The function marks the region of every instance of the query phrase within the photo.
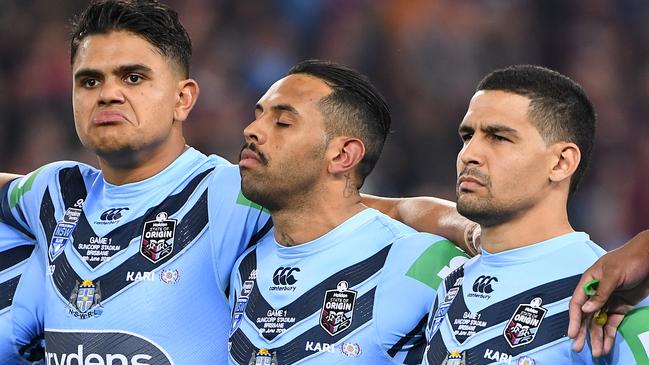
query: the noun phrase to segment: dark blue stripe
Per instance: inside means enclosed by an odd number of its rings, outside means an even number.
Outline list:
[[[541,298],[544,304],[547,305],[570,297],[581,276],[582,275],[578,274],[573,276],[564,278],[535,287],[518,294],[500,302],[494,304],[478,312],[481,320],[487,322],[487,326],[478,331],[476,334],[486,330],[509,319],[520,304],[530,303],[533,298]],[[459,324],[455,324],[453,319],[462,318],[465,313],[470,312],[464,299],[463,289],[462,285],[447,314],[454,331],[458,329]],[[454,335],[460,344],[464,343],[470,336],[464,336]]]
[[[305,344],[307,341],[333,344],[339,341],[353,331],[372,320],[375,289],[374,288],[358,298],[355,303],[353,320],[351,326],[344,331],[334,336],[329,335],[323,328],[318,325],[304,332],[283,346],[275,348],[269,349],[270,353],[277,352],[277,359],[279,364],[284,365],[288,365],[293,364],[309,356],[316,354],[316,352],[306,351]],[[238,329],[230,339],[232,344],[230,353],[237,363],[243,365],[247,365],[252,355],[257,353],[258,350],[246,336],[241,329]]]
[[[0,311],[8,307],[12,304],[14,294],[16,290],[20,277],[20,274],[0,284]]]
[[[327,290],[334,289],[341,280],[347,281],[350,288],[363,282],[383,268],[386,258],[392,246],[391,243],[372,256],[364,260],[337,272],[322,281],[289,304],[281,308],[273,308],[267,301],[261,293],[256,282],[253,288],[245,311],[246,315],[259,329],[263,328],[263,323],[257,323],[256,319],[267,315],[269,310],[280,309],[288,312],[295,318],[295,322],[285,324],[286,331],[306,318],[321,309],[323,301],[323,293]],[[241,279],[245,281],[251,271],[256,265],[256,259],[249,256],[256,256],[256,248],[248,254],[240,266]],[[263,333],[262,336],[268,340],[274,339],[280,333]]]
[[[213,170],[213,168],[205,171],[197,175],[177,194],[168,197],[162,201],[159,205],[150,208],[141,216],[116,228],[102,237],[110,239],[112,244],[122,247],[120,251],[110,251],[112,256],[127,248],[129,244],[133,239],[141,234],[144,222],[155,220],[156,215],[160,212],[165,212],[170,216],[180,210],[194,192],[203,179]],[[83,178],[78,170],[67,171],[61,176],[65,176],[65,181],[61,180],[61,184],[71,187],[61,191],[63,200],[66,208],[73,206],[76,201],[80,198],[85,198],[85,186],[83,182]],[[97,235],[88,221],[86,215],[82,214],[73,235],[76,250],[78,244],[88,243],[91,237],[96,237]],[[100,261],[87,262],[93,269],[103,263]]]
[[[0,253],[0,272],[5,270],[27,259],[31,254],[35,246],[31,244],[27,245],[23,245],[14,247],[8,250],[4,251]]]
[[[129,285],[137,284],[133,282],[127,282],[125,279],[129,271],[151,271],[171,260],[187,247],[192,244],[208,224],[207,190],[206,189],[192,208],[182,218],[177,225],[174,240],[173,250],[169,256],[156,263],[150,261],[138,252],[106,274],[94,279],[94,283],[101,282],[101,290],[102,300],[106,300]],[[56,262],[56,269],[52,276],[55,285],[63,297],[68,297],[76,285],[83,280],[74,270],[67,259],[66,255],[60,255]],[[159,212],[154,212],[154,216]]]
[[[502,333],[493,338],[464,351],[466,358],[466,364],[476,365],[491,364],[494,360],[484,358],[486,350],[498,351],[512,356],[512,358],[534,350],[545,345],[563,338],[567,336],[568,310],[549,317],[543,320],[534,340],[528,344],[514,348],[510,347]],[[450,353],[444,343],[441,334],[439,330],[430,342],[430,346],[427,356],[428,364],[440,364],[447,358]]]
[[[34,235],[23,227],[14,216],[11,211],[9,197],[10,197],[9,188],[12,182],[7,182],[0,190],[0,222],[4,223],[14,228],[33,240],[35,237]],[[24,216],[18,205],[17,211],[20,218],[25,222]]]
[[[387,352],[389,356],[394,358],[401,350],[402,352],[404,346],[409,343],[413,344],[413,348],[419,348],[420,352],[419,361],[421,361],[421,354],[422,354],[426,344],[424,333],[424,328],[427,322],[428,316],[429,315],[425,315],[409,333],[408,333],[393,345]],[[420,362],[414,362],[405,362],[406,364],[413,363],[417,364]]]

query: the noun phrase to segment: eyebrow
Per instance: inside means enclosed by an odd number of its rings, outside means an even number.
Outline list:
[[[278,104],[270,107],[271,110],[276,111],[283,111],[291,113],[299,116],[299,112],[292,105],[288,104]],[[263,111],[264,109],[262,105],[258,103],[255,106],[255,110],[258,111]]]
[[[116,68],[111,72],[114,74],[121,75],[131,73],[137,72],[138,73],[149,74],[153,71],[151,68],[145,65],[141,64],[130,64],[126,65],[123,65]],[[100,78],[103,74],[100,70],[88,68],[84,68],[77,71],[74,75],[74,79],[77,80],[81,78],[90,77]]]
[[[508,126],[503,125],[499,124],[491,124],[487,126],[479,129],[484,132],[490,134],[506,132],[517,134],[517,130]],[[466,133],[474,131],[474,128],[464,124],[461,124],[458,130],[459,133]]]

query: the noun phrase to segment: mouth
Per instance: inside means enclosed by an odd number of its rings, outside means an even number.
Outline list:
[[[240,157],[239,166],[242,168],[249,168],[254,166],[261,165],[262,163],[260,156],[249,148],[244,147],[240,153]]]
[[[485,186],[485,184],[479,180],[472,176],[462,175],[458,178],[457,182],[458,192],[470,192]]]
[[[127,118],[122,112],[116,111],[101,111],[95,115],[92,119],[92,123],[96,125],[104,125],[129,122]]]

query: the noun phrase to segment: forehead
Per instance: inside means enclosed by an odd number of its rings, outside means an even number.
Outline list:
[[[79,45],[73,65],[73,70],[81,68],[91,68],[95,69],[112,68],[118,65],[131,64],[144,64],[150,66],[156,66],[170,63],[171,61],[165,56],[154,46],[141,36],[125,31],[112,31],[108,33],[90,35],[84,38]]]
[[[294,74],[285,77],[274,83],[260,99],[259,104],[277,105],[278,104],[288,104],[293,106],[297,109],[308,107],[315,107],[318,101],[332,92],[332,89],[322,80],[315,77],[304,74]]]
[[[528,97],[523,96],[509,92],[497,90],[480,90],[474,94],[470,102],[469,107],[462,124],[473,128],[482,128],[492,124],[504,125],[516,129],[535,128],[531,123],[528,112],[530,101]]]

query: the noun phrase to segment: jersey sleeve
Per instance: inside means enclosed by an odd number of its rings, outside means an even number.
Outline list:
[[[0,363],[9,365],[18,364],[25,364],[20,358],[14,342],[13,329],[13,320],[14,316],[11,308],[19,281],[26,267],[30,257],[34,251],[34,242],[19,232],[4,224],[0,223]]]
[[[614,346],[609,356],[610,364],[616,365],[629,364],[649,364],[649,298],[647,298],[634,309],[627,314],[618,328]]]
[[[12,327],[11,340],[16,351],[24,360],[34,361],[39,359],[43,352],[43,346],[42,341],[44,334],[44,302],[46,273],[44,261],[46,260],[42,257],[43,249],[37,247],[30,258],[22,274],[14,296],[11,309],[12,319]]]
[[[214,176],[209,188],[209,196],[208,201],[210,232],[213,248],[214,263],[217,276],[217,281],[224,292],[228,284],[232,269],[236,260],[246,248],[253,244],[255,240],[261,237],[271,226],[269,215],[262,207],[246,199],[241,192],[238,166],[221,166]]]
[[[55,184],[57,183],[55,179],[51,179],[52,175],[62,168],[78,165],[77,163],[65,161],[48,164],[22,177],[13,180],[0,188],[0,222],[5,223],[29,237],[34,239],[34,233],[37,229],[36,225],[39,221],[39,216],[42,198],[50,183]]]
[[[438,236],[422,233],[418,233],[405,236],[396,242],[385,265],[374,309],[376,318],[381,318],[376,324],[382,347],[396,364],[417,364],[421,362],[426,343],[425,330],[429,312],[435,299],[438,287],[446,275],[466,261],[466,255],[451,242]]]

